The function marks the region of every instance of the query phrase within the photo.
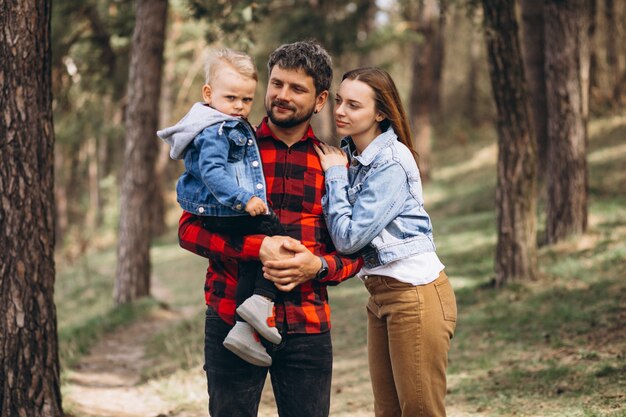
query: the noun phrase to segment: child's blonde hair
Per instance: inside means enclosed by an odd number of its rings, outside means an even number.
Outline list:
[[[211,80],[215,78],[216,72],[220,64],[226,64],[230,66],[243,76],[258,81],[258,75],[252,58],[248,55],[242,52],[235,51],[227,48],[213,50],[208,56],[205,63],[205,83],[210,85]]]

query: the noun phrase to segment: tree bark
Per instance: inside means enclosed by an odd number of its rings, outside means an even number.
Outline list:
[[[54,135],[52,117],[50,27],[51,8],[49,1],[25,0],[18,2],[0,1],[0,110],[0,255],[0,375],[0,417],[17,417],[62,416],[59,369],[56,310],[53,299],[55,276],[54,253]]]
[[[586,9],[586,0],[575,0],[568,2],[550,0],[545,3],[546,73],[547,98],[549,119],[548,126],[547,190],[548,194],[546,236],[548,243],[555,243],[570,236],[584,232],[587,227],[587,188],[588,176],[586,154],[588,103],[588,72],[589,60],[587,36],[589,14]]]
[[[482,43],[482,38],[480,28],[480,23],[482,20],[482,13],[477,9],[472,12],[471,19],[471,35],[468,37],[469,59],[467,81],[467,93],[465,105],[465,112],[470,124],[474,127],[478,127],[480,123],[478,92],[478,78],[480,70],[480,55]]]
[[[537,146],[538,180],[543,180],[547,159],[547,125],[548,119],[545,76],[545,58],[544,49],[545,45],[544,30],[543,0],[521,0],[523,36],[523,47],[525,68],[531,101],[532,117]]]
[[[619,62],[619,56],[618,43],[620,40],[617,22],[617,10],[613,0],[605,0],[605,10],[604,8],[606,27],[606,57],[609,86],[608,102],[612,108],[618,107],[621,93],[620,90],[621,78]]]
[[[126,141],[120,203],[120,217],[117,270],[114,291],[115,303],[122,304],[150,294],[150,262],[151,220],[149,204],[152,200],[151,195],[154,191],[154,170],[158,144],[155,134],[158,124],[160,90],[167,11],[167,0],[137,0],[136,21],[133,35],[128,90],[128,103],[125,123],[126,129]]]
[[[526,91],[522,56],[515,13],[515,0],[483,0],[485,32],[491,82],[497,110],[498,154],[497,171],[496,210],[498,233],[495,264],[496,286],[504,285],[511,281],[535,279],[537,272],[535,208],[536,204],[536,143],[532,133],[529,112],[529,99]]]
[[[444,42],[442,33],[443,27],[440,6],[436,0],[425,0],[419,7],[415,21],[417,32],[422,35],[422,40],[415,44],[413,51],[412,76],[409,109],[412,127],[414,131],[414,145],[419,155],[419,163],[420,173],[423,181],[427,182],[432,175],[430,162],[431,156],[433,121],[438,115],[440,99],[440,89]]]

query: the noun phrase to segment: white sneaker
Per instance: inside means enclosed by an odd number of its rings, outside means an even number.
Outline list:
[[[260,295],[255,294],[245,300],[236,310],[239,315],[249,324],[264,338],[272,343],[277,344],[281,342],[282,338],[278,330],[275,326],[274,305],[273,301]]]
[[[260,338],[249,324],[241,321],[237,321],[224,340],[223,345],[232,352],[242,359],[256,366],[269,367],[272,363],[272,359],[267,352],[265,348],[261,343]]]

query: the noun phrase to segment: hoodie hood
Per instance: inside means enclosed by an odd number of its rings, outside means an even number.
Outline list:
[[[173,126],[157,131],[157,136],[162,139],[171,146],[170,155],[171,159],[183,159],[185,151],[187,147],[201,131],[210,126],[223,121],[236,119],[236,118],[220,112],[201,102],[196,102],[189,111],[178,123]]]

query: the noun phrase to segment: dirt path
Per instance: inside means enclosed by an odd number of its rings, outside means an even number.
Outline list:
[[[68,373],[67,390],[64,394],[64,401],[69,411],[77,416],[92,417],[131,417],[172,416],[171,411],[175,405],[163,399],[147,381],[141,381],[141,370],[151,365],[145,357],[144,346],[149,338],[174,320],[181,319],[180,313],[159,309],[144,320],[127,327],[121,328],[109,335],[94,347],[79,363],[75,368]]]

